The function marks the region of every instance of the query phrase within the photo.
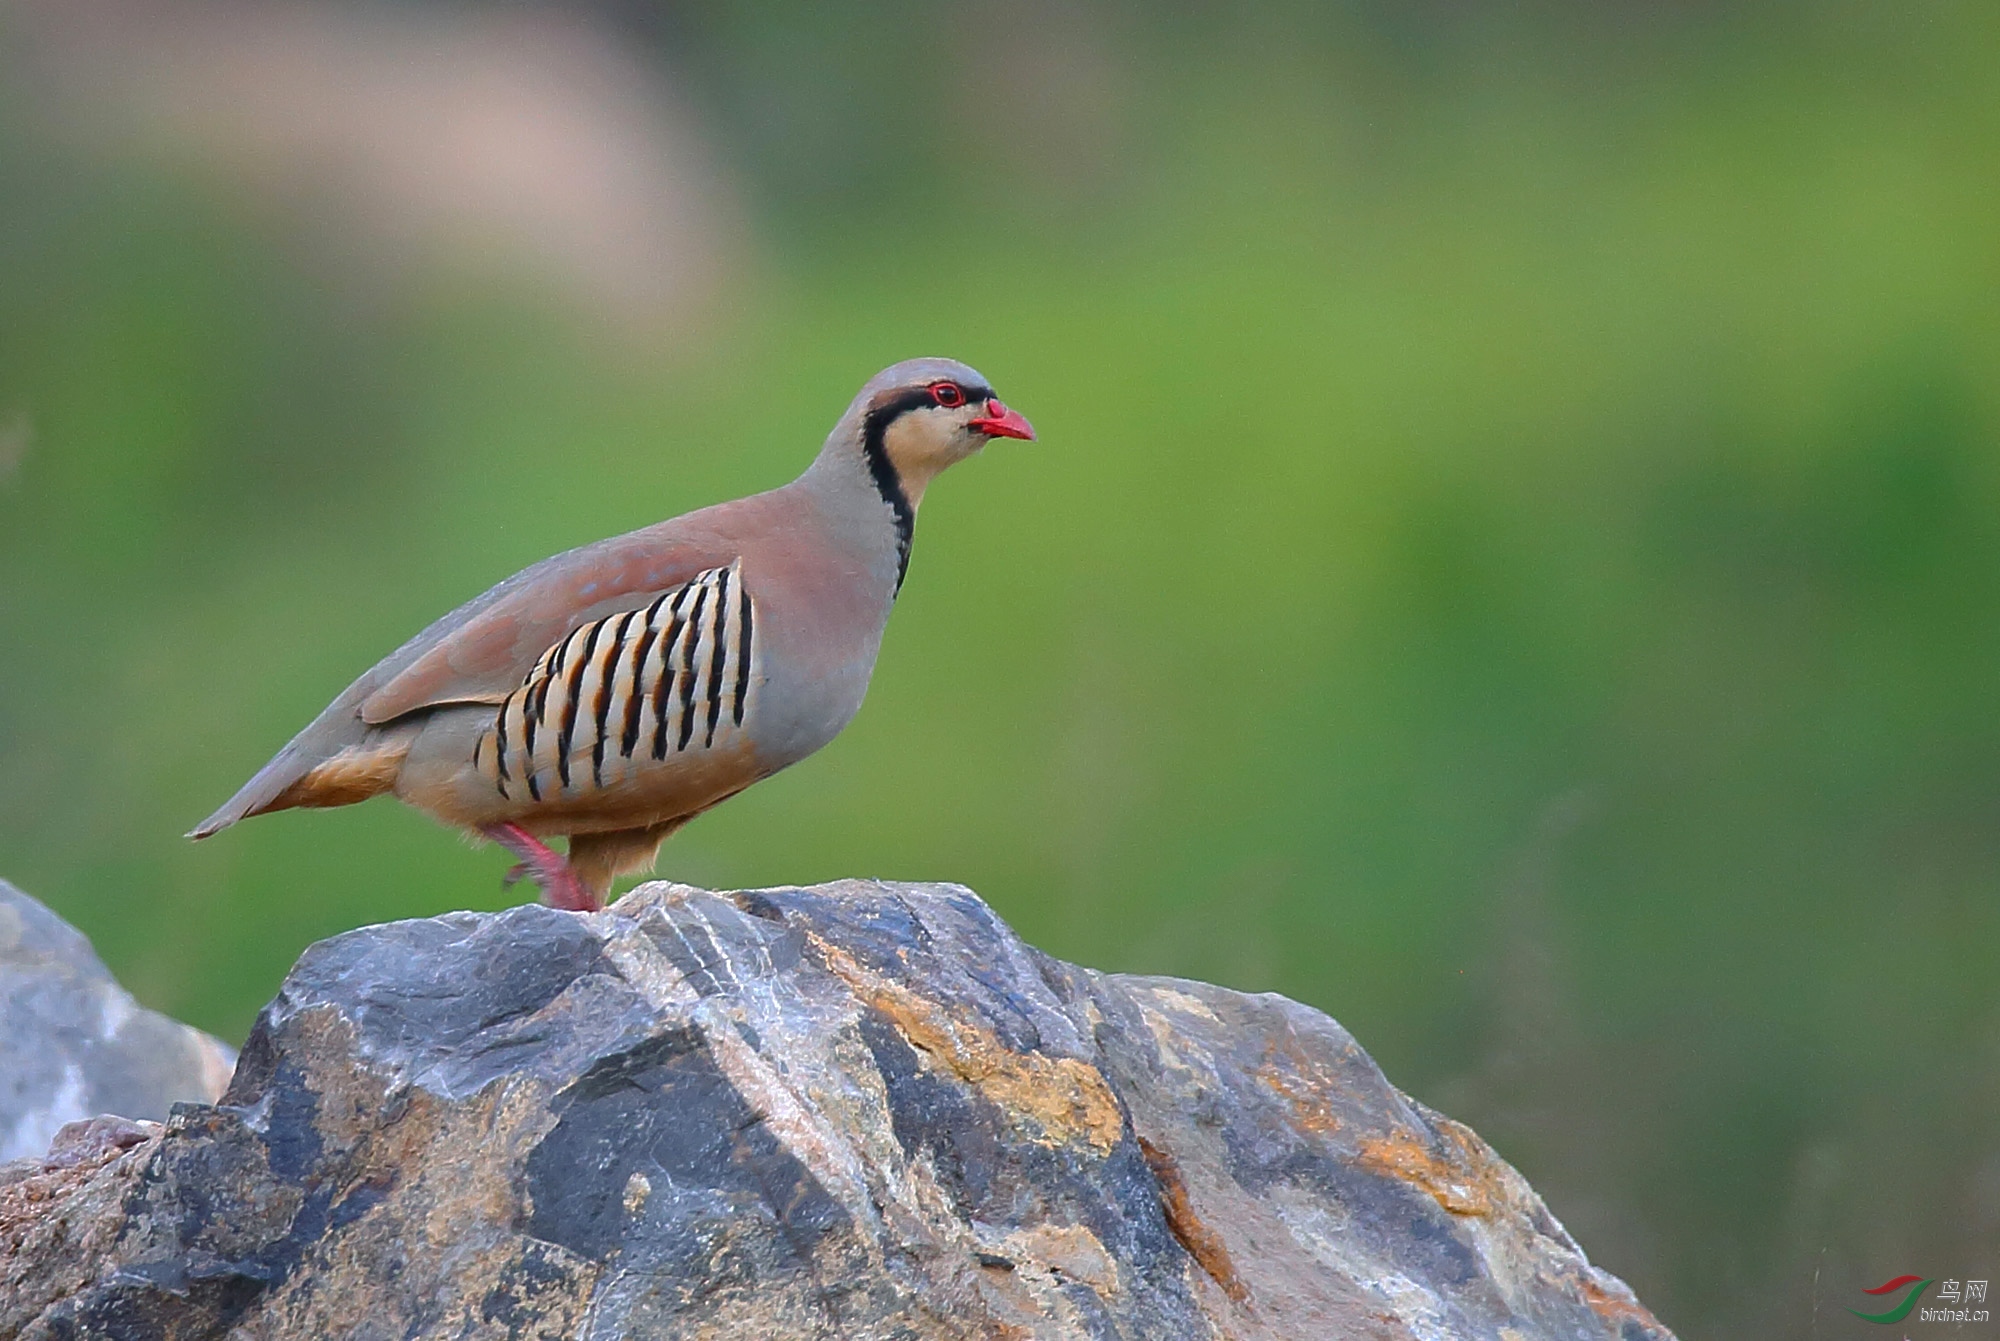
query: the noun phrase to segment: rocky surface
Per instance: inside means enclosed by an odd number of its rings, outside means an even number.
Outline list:
[[[235,1057],[214,1038],[142,1007],[112,978],[83,936],[34,899],[0,880],[0,1162],[41,1155],[64,1124],[104,1112],[162,1121],[176,1101],[215,1101],[229,1078]]]
[[[1100,1338],[1668,1338],[1622,1283],[1593,1267],[1518,1174],[1468,1130],[1398,1093],[1337,1023],[1294,1002],[1175,980],[1095,974],[1027,948],[972,893],[952,886],[851,883],[726,894],[654,883],[596,915],[527,907],[370,927],[312,946],[261,1018],[221,1104],[181,1106],[164,1128],[76,1132],[37,1175],[0,1186],[0,1338]]]

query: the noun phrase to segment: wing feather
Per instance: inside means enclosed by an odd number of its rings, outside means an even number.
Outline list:
[[[677,542],[642,531],[570,552],[529,569],[442,621],[419,638],[429,643],[361,702],[358,714],[363,722],[376,726],[422,709],[449,703],[500,703],[534,671],[538,658],[562,644],[573,633],[606,614],[644,604],[686,583],[706,568],[734,558],[685,541]]]

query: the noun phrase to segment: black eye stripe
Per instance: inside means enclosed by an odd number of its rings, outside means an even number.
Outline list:
[[[928,383],[891,394],[875,404],[865,416],[864,429],[871,423],[886,428],[887,424],[908,411],[941,408],[932,395],[932,387],[941,383]],[[950,383],[959,388],[964,398],[962,405],[977,404],[994,398],[996,393],[989,386],[961,383]]]

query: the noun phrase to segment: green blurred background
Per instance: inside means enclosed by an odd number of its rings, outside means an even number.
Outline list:
[[[195,847],[180,838],[356,673],[435,615],[543,554],[790,478],[866,375],[915,353],[966,358],[1038,425],[1040,444],[1000,444],[932,490],[868,707],[826,752],[697,823],[667,847],[661,874],[724,888],[867,875],[964,881],[1041,947],[1077,962],[1285,992],[1342,1019],[1404,1089],[1472,1124],[1525,1172],[1587,1249],[1687,1337],[1808,1337],[1887,1275],[2000,1276],[2000,304],[2000,11],[1982,3],[1133,5],[427,5],[175,6],[18,0],[0,9],[0,871],[78,924],[143,1001],[238,1040],[307,942],[366,921],[504,905],[503,860],[392,804],[267,818]]]

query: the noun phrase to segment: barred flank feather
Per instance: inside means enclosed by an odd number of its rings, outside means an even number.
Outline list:
[[[756,680],[751,668],[757,652],[752,603],[741,582],[740,563],[709,570],[646,607],[616,613],[576,629],[543,653],[523,682],[501,704],[475,755],[476,766],[504,797],[543,800],[605,790],[674,754],[715,748],[743,726]]]

